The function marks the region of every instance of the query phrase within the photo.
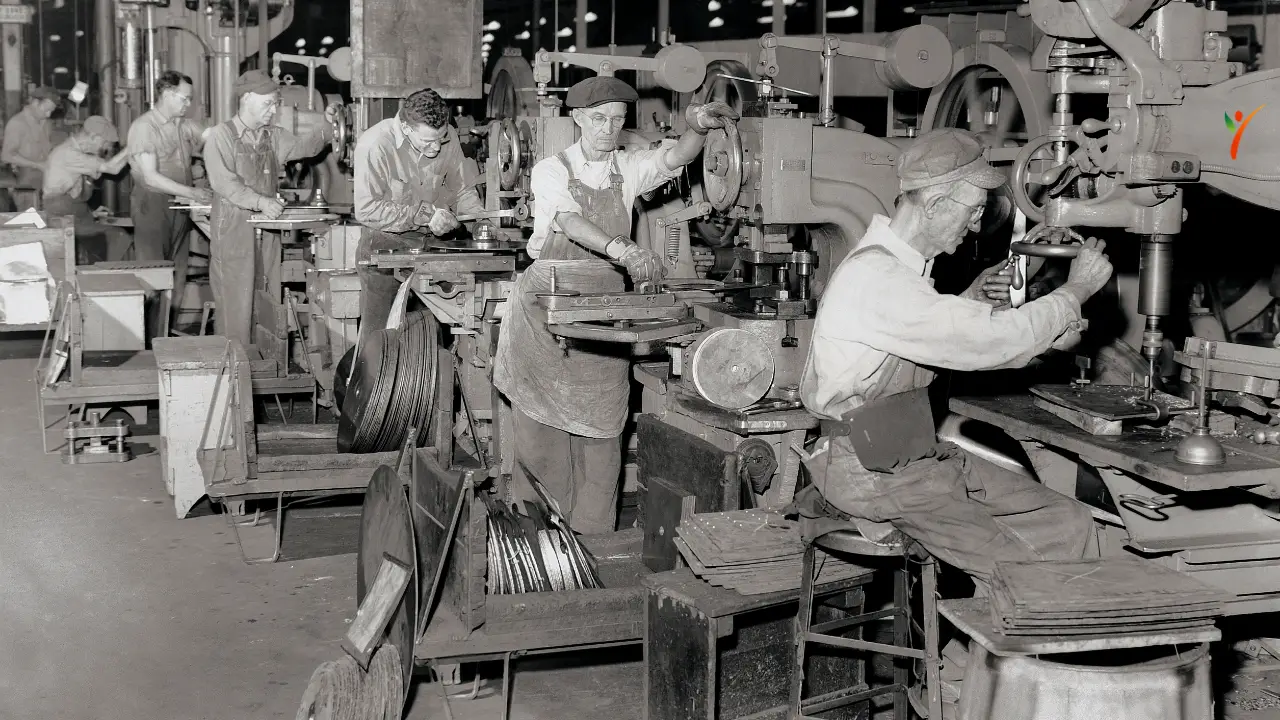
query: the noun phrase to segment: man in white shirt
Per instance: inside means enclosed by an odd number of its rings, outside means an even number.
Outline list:
[[[517,279],[503,324],[495,360],[494,383],[512,403],[517,484],[512,491],[521,493],[520,478],[531,476],[547,487],[576,531],[588,534],[615,530],[621,458],[620,437],[627,415],[630,386],[630,358],[609,344],[569,342],[565,347],[548,331],[534,295],[550,291],[553,274],[559,289],[590,293],[622,291],[627,275],[637,286],[662,279],[666,271],[661,257],[631,240],[632,208],[636,197],[668,181],[701,152],[707,132],[739,117],[726,104],[715,102],[687,107],[688,130],[677,142],[652,149],[618,150],[619,136],[628,114],[628,105],[639,99],[635,90],[618,78],[598,76],[582,81],[570,89],[565,100],[582,135],[579,141],[563,152],[536,163],[531,174],[535,224],[527,249],[535,262]]]
[[[987,193],[1004,183],[1004,175],[986,163],[978,139],[967,131],[947,129],[923,134],[899,159],[898,172],[903,193],[893,217],[876,216],[858,246],[835,270],[819,308],[801,390],[807,408],[825,419],[826,472],[815,472],[815,486],[827,503],[850,516],[868,538],[882,540],[896,529],[920,543],[937,558],[963,570],[985,585],[997,561],[1073,559],[1096,555],[1096,535],[1089,510],[1082,504],[947,444],[936,444],[925,390],[936,375],[932,368],[972,371],[1022,367],[1049,348],[1065,349],[1079,340],[1081,304],[1107,284],[1112,270],[1101,243],[1090,239],[1072,263],[1068,281],[1057,290],[1015,309],[1003,307],[1009,282],[998,266],[985,271],[960,297],[938,294],[928,276],[935,256],[953,252],[981,219]],[[860,446],[862,432],[849,433],[850,422],[874,429],[880,422],[869,415],[889,408],[898,415],[890,422],[911,424],[903,412],[922,413],[916,426],[925,436],[910,453],[891,462],[872,461],[874,447]]]

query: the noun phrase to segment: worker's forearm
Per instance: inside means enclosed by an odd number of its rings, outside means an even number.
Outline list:
[[[119,173],[128,162],[128,153],[127,148],[121,150],[119,153],[104,163],[102,173],[112,175]]]
[[[3,161],[16,167],[28,168],[35,170],[43,171],[44,167],[43,163],[30,160],[14,154]]]
[[[414,219],[419,207],[415,205],[411,206],[383,200],[374,200],[368,197],[362,197],[362,193],[357,193],[354,211],[357,221],[368,227],[385,232],[405,232],[415,228]]]
[[[614,238],[577,213],[563,212],[557,215],[556,222],[568,238],[579,245],[605,256],[607,246]]]
[[[705,143],[705,136],[690,130],[684,133],[675,145],[668,149],[664,157],[664,161],[668,169],[674,170],[690,163],[700,154]]]
[[[485,211],[484,206],[474,186],[468,186],[461,191],[455,206],[456,215],[472,215],[481,213]]]
[[[142,184],[150,190],[159,193],[166,193],[182,199],[192,199],[195,193],[194,188],[186,186],[163,175],[158,172],[147,173],[143,172],[141,176]]]

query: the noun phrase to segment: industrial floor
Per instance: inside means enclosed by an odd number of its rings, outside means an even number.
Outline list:
[[[340,655],[339,641],[354,613],[355,563],[349,554],[247,566],[232,532],[220,515],[177,520],[161,479],[159,458],[154,452],[123,464],[66,466],[54,455],[42,456],[35,404],[30,341],[0,339],[0,490],[0,720],[198,720],[294,718],[302,694],[316,665]],[[609,664],[517,663],[511,717],[517,720],[639,720],[640,670],[638,652],[615,654]],[[1259,692],[1280,685],[1280,676],[1254,673],[1235,679],[1242,692],[1218,704],[1232,720],[1280,720],[1280,700]],[[501,717],[500,690],[489,672],[477,699],[451,701],[452,718],[496,720]],[[440,706],[439,685],[418,683],[407,718],[450,718]],[[250,556],[269,549],[263,527],[243,533]],[[467,683],[447,689],[456,695],[471,690]],[[155,438],[135,438],[140,443],[157,444]]]

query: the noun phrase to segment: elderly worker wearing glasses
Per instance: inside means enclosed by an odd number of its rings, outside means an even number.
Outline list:
[[[707,132],[739,117],[725,103],[692,104],[686,111],[689,128],[677,142],[652,149],[618,150],[618,139],[637,91],[614,77],[593,77],[571,87],[565,100],[580,131],[580,140],[558,155],[541,160],[532,170],[535,221],[527,252],[536,261],[517,279],[500,337],[494,372],[495,385],[508,397],[514,409],[514,445],[519,477],[533,476],[551,492],[576,531],[588,534],[612,531],[616,522],[621,452],[620,437],[627,415],[630,388],[629,359],[611,347],[572,343],[563,349],[541,319],[534,294],[549,291],[554,270],[559,289],[588,293],[622,291],[627,275],[637,285],[660,280],[666,273],[662,258],[631,240],[632,207],[638,196],[667,182],[700,153]],[[517,481],[514,492],[528,491]]]
[[[864,535],[879,541],[897,530],[914,539],[940,559],[983,581],[989,580],[995,562],[1082,558],[1097,551],[1091,514],[1084,505],[948,444],[936,444],[927,393],[937,369],[980,371],[1022,367],[1051,348],[1064,349],[1079,339],[1082,303],[1104,287],[1113,271],[1100,242],[1089,240],[1071,265],[1068,281],[1055,291],[1015,309],[1007,306],[1009,277],[999,266],[988,269],[960,296],[938,294],[929,277],[934,257],[955,251],[980,220],[988,192],[1004,184],[1004,174],[986,163],[979,140],[967,131],[948,129],[923,134],[898,160],[901,196],[893,217],[875,216],[861,242],[836,268],[818,309],[801,391],[807,409],[823,418],[826,460],[817,462],[814,487],[832,507],[852,517]],[[888,468],[851,428],[893,427],[904,453]],[[921,431],[913,449],[902,430],[911,419]],[[877,413],[893,414],[893,423],[876,421]]]
[[[285,207],[277,199],[278,177],[284,163],[317,155],[333,137],[337,107],[331,104],[325,111],[325,121],[303,136],[272,125],[281,103],[278,83],[262,70],[251,70],[239,76],[232,91],[240,103],[235,117],[209,130],[204,150],[204,162],[214,196],[210,224],[210,285],[216,306],[215,327],[219,335],[239,341],[246,349],[252,342],[252,305],[255,288],[264,286],[263,279],[279,272],[280,237],[275,233],[265,233],[262,248],[255,248],[255,231],[249,219],[256,212],[269,219],[279,218]]]
[[[475,214],[484,210],[471,173],[466,171],[457,133],[450,123],[451,110],[435,90],[423,89],[410,94],[402,103],[396,116],[379,122],[360,135],[355,148],[354,213],[357,220],[369,229],[362,233],[356,256],[367,260],[371,252],[379,250],[422,249],[421,238],[400,236],[407,231],[425,231],[437,236],[447,236],[460,228],[455,214]],[[360,338],[385,326],[399,283],[393,276],[365,267],[358,269],[361,285]]]

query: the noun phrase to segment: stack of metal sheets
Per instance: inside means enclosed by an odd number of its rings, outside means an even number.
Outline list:
[[[1004,634],[1017,636],[1118,635],[1186,630],[1212,626],[1216,617],[1222,614],[1227,594],[1190,576],[1133,555],[1099,560],[1063,562],[998,562],[992,577],[992,613],[995,627]]]

